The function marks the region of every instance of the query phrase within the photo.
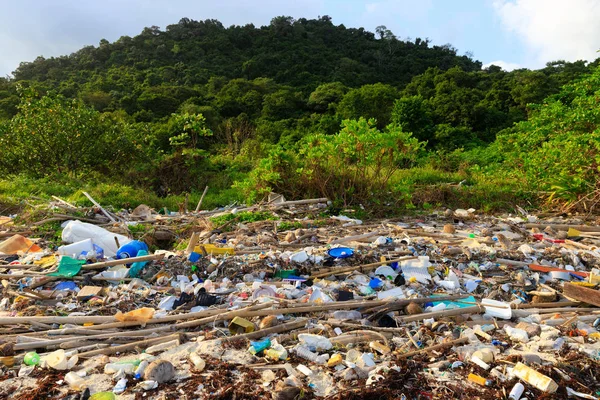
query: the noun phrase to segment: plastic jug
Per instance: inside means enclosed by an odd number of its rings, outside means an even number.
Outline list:
[[[148,248],[147,244],[141,241],[133,240],[123,245],[117,250],[116,255],[118,259],[129,258],[137,256],[139,251],[143,250],[146,251],[146,256],[147,254]]]
[[[58,254],[62,255],[72,256],[70,257],[76,258],[83,252],[90,252],[94,250],[93,244],[93,240],[91,238],[80,241],[67,245],[60,246],[58,249]]]

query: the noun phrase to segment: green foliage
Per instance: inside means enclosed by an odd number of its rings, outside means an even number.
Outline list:
[[[555,61],[534,72],[524,69],[507,72],[494,65],[482,70],[480,62],[458,54],[450,45],[432,46],[428,40],[401,40],[382,24],[373,32],[333,24],[329,16],[311,20],[277,16],[265,28],[251,25],[227,27],[215,20],[197,21],[185,18],[162,31],[157,27],[146,28],[138,35],[83,48],[72,55],[22,63],[11,78],[0,78],[0,172],[25,184],[23,191],[11,186],[15,193],[36,193],[30,182],[49,186],[41,192],[62,192],[52,183],[65,181],[75,199],[73,181],[89,190],[106,189],[100,198],[116,205],[139,200],[159,204],[162,198],[171,210],[183,207],[185,193],[191,202],[197,201],[206,185],[211,188],[203,204],[208,208],[238,201],[255,202],[274,190],[293,198],[327,195],[336,206],[370,204],[379,207],[427,208],[434,205],[493,200],[477,192],[484,189],[502,198],[491,208],[525,200],[515,188],[524,182],[534,190],[546,191],[549,199],[574,202],[598,191],[597,63]]]
[[[359,88],[351,90],[343,97],[338,106],[337,110],[342,119],[348,119],[361,117],[367,119],[375,118],[378,127],[384,127],[389,123],[391,111],[394,101],[399,95],[397,89],[389,85],[379,83],[371,85],[365,85]]]
[[[60,95],[37,97],[31,89],[23,89],[18,114],[3,128],[4,132],[0,137],[0,145],[3,149],[3,156],[0,162],[0,168],[9,172],[26,172],[37,177],[55,173],[76,173],[91,169],[105,170],[132,159],[133,144],[125,135],[125,130],[122,123],[113,119],[108,115],[103,115],[75,100],[69,100]]]
[[[256,212],[247,211],[241,212],[235,214],[229,213],[216,217],[209,218],[215,227],[218,227],[226,223],[235,219],[237,223],[247,223],[263,221],[268,220],[275,220],[276,218],[271,212],[265,211],[258,211]]]
[[[339,133],[331,136],[320,134],[307,136],[298,143],[297,149],[287,150],[277,146],[258,165],[250,174],[248,180],[236,183],[239,188],[245,191],[253,201],[271,191],[285,193],[292,197],[300,195],[321,196],[340,200],[345,204],[354,204],[378,198],[387,192],[390,178],[401,169],[412,167],[416,162],[424,144],[402,130],[399,126],[389,125],[383,132],[375,127],[375,121],[362,118],[358,120],[345,120]]]
[[[550,98],[543,104],[530,107],[532,114],[529,120],[520,123],[500,137],[496,146],[499,152],[505,154],[504,166],[513,173],[524,178],[534,187],[549,192],[549,200],[558,199],[571,203],[591,193],[597,193],[600,187],[600,68],[597,68],[593,73],[580,81],[565,86],[559,95],[554,98]]]

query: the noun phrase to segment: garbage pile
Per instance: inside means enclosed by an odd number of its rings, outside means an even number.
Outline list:
[[[597,220],[527,215],[496,217],[478,214],[475,210],[449,210],[398,220],[361,221],[343,210],[327,216],[327,199],[288,201],[274,194],[268,202],[251,207],[161,214],[145,206],[113,213],[94,201],[94,209],[82,209],[56,198],[43,220],[25,227],[15,216],[0,217],[0,276],[3,291],[0,303],[0,398],[111,399],[448,399],[461,398],[526,399],[600,399],[600,228]],[[36,236],[36,228],[49,220],[62,221],[60,246]],[[241,212],[266,212],[273,218],[259,221],[241,221]],[[133,238],[132,227],[146,225],[143,237]],[[227,216],[218,227],[208,218]]]

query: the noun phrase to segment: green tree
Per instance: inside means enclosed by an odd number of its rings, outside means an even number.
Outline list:
[[[377,127],[385,127],[390,121],[391,110],[395,101],[399,96],[398,90],[389,85],[378,83],[371,85],[365,85],[359,88],[351,90],[343,97],[338,106],[337,111],[342,119],[357,119],[361,117],[367,119],[373,118],[377,120]]]

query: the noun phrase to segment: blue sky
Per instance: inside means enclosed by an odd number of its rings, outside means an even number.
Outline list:
[[[22,61],[31,61],[39,55],[49,57],[72,53],[85,45],[96,45],[103,38],[113,41],[123,35],[134,36],[147,26],[156,25],[162,28],[184,17],[199,20],[212,18],[220,20],[225,25],[253,23],[257,25],[267,25],[273,16],[287,15],[297,18],[315,18],[322,14],[331,16],[335,24],[343,24],[348,27],[363,27],[374,32],[377,25],[385,25],[400,38],[429,38],[436,44],[452,44],[462,54],[469,52],[485,64],[494,63],[508,69],[521,67],[540,68],[548,61],[562,59],[573,61],[578,59],[593,60],[600,54],[596,53],[600,46],[600,0],[320,0],[161,0],[19,0],[0,0],[0,76],[8,75]]]

